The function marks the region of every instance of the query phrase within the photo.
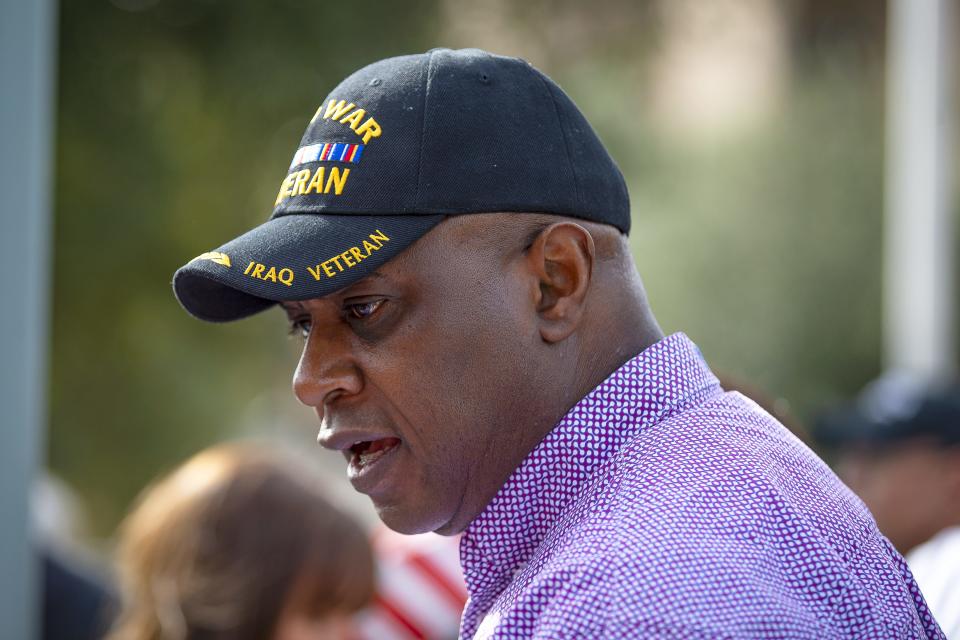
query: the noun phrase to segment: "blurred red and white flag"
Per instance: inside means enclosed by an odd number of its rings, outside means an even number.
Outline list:
[[[446,537],[431,533],[409,536],[398,534],[382,526],[373,536],[373,545],[377,563],[377,593],[373,605],[358,615],[357,624],[360,636],[364,640],[445,640],[457,638],[460,619],[467,597],[467,593],[459,560],[459,537]]]

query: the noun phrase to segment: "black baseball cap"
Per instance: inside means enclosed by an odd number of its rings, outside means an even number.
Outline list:
[[[943,445],[960,445],[960,387],[956,384],[936,384],[907,375],[894,373],[879,378],[867,386],[852,403],[840,406],[824,413],[815,423],[814,435],[819,442],[831,448],[863,447],[880,448],[915,439],[923,439]]]
[[[249,316],[279,302],[323,297],[358,281],[404,250],[449,215],[491,212],[550,213],[610,224],[627,233],[630,227],[629,199],[623,176],[584,116],[556,84],[525,61],[473,49],[437,50],[378,61],[350,75],[327,96],[311,119],[280,188],[269,221],[189,262],[173,275],[175,297],[188,312],[203,320],[222,322]]]

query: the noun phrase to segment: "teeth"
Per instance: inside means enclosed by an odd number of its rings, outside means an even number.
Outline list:
[[[357,464],[361,467],[371,464],[379,459],[379,458],[393,450],[399,443],[396,439],[390,438],[380,440],[363,442],[367,446],[361,446],[361,449],[354,452]]]
[[[372,463],[384,455],[389,449],[383,449],[370,453],[362,453],[358,455],[358,459],[360,466],[365,466]]]

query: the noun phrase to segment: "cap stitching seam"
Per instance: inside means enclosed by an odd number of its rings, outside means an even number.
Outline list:
[[[572,160],[569,142],[560,113],[560,110],[553,92],[545,79],[530,66],[527,66],[534,74],[547,91],[553,105],[561,135],[564,141],[566,156],[570,172],[573,178],[576,200],[578,207],[585,207],[581,197],[581,191],[579,183],[579,177],[576,172]]]
[[[424,143],[426,132],[427,104],[432,77],[431,73],[435,51],[430,51],[426,71],[426,79],[424,85],[424,92],[421,113],[421,137],[418,152],[418,159],[417,186],[414,201],[414,210],[420,208],[421,201],[422,164]]]

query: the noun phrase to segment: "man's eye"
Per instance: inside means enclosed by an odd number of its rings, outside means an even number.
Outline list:
[[[298,335],[305,339],[309,337],[312,324],[309,318],[301,318],[292,320],[290,326],[290,335]]]
[[[376,300],[374,301],[351,304],[347,305],[347,312],[354,318],[363,320],[369,318],[376,313],[378,309],[382,306],[384,300]]]

